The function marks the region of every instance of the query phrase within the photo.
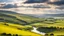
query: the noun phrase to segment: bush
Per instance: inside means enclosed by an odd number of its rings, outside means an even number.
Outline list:
[[[7,34],[7,36],[13,36],[11,34]]]
[[[45,34],[45,36],[48,36],[48,34]]]
[[[52,34],[51,32],[50,36],[54,36],[53,32]]]
[[[2,33],[1,36],[13,36],[10,34]]]
[[[6,36],[6,33],[2,33],[1,36]]]
[[[14,34],[13,36],[18,36],[18,34]]]
[[[48,33],[56,30],[56,28],[54,27],[39,27],[37,30],[41,32],[43,32]]]
[[[29,30],[30,31],[34,28],[28,27],[26,28],[23,29],[25,30]]]

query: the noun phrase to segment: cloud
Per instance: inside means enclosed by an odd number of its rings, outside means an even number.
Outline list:
[[[64,0],[52,0],[52,3],[51,0],[28,0],[23,3],[44,3],[45,2],[49,4],[60,5],[64,5]]]
[[[61,1],[53,2],[48,2],[48,4],[60,5],[64,5],[64,0],[59,0]]]
[[[7,2],[5,3],[12,2],[16,2],[20,3],[21,1],[21,3],[27,0],[0,0],[0,2]]]
[[[24,3],[43,3],[49,0],[28,0]]]

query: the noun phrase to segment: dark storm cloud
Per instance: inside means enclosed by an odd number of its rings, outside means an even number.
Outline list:
[[[28,0],[24,3],[43,3],[49,1],[47,0]]]
[[[55,2],[51,2],[48,0],[28,0],[25,2],[23,3],[44,3],[45,2],[49,4],[61,5],[64,5],[64,0],[62,0]]]
[[[53,2],[48,2],[48,4],[60,5],[64,5],[64,0],[59,0],[61,1]]]

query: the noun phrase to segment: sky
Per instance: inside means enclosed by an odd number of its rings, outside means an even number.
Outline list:
[[[51,4],[60,5],[64,5],[64,0],[27,0],[26,3],[46,3]]]
[[[52,8],[54,8],[54,5],[56,5],[59,6],[59,8],[63,8],[63,11],[62,10],[48,10],[48,11],[47,10],[41,11],[41,12],[43,12],[43,13],[50,13],[51,15],[53,13],[55,14],[55,13],[58,13],[58,14],[64,14],[64,0],[0,0],[0,2],[6,2],[7,4],[8,2],[18,2],[19,4],[21,1],[22,3],[47,3],[47,4],[54,4]],[[30,10],[30,12],[27,13],[30,13],[31,12],[31,13],[34,13],[34,12],[32,12],[32,10]],[[37,10],[34,11],[37,12]],[[27,12],[27,10],[25,12]],[[45,4],[44,5],[46,6]],[[60,6],[59,5],[60,5]],[[39,11],[40,12],[40,11]],[[35,14],[36,14],[36,13]]]
[[[26,0],[0,0],[0,2],[8,2],[6,3],[11,2],[24,2]]]
[[[0,0],[0,2],[20,2],[31,3],[44,3],[45,2],[49,4],[61,5],[64,5],[64,0]]]

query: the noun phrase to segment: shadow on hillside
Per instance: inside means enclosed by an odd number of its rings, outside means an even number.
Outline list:
[[[2,10],[0,10],[0,22],[5,22],[17,24],[22,24],[23,25],[27,24],[27,22],[21,19],[19,19],[15,16],[9,15],[10,14],[18,14],[18,13],[10,11]]]
[[[41,32],[49,33],[55,31],[57,31],[64,30],[64,28],[56,27],[50,26],[52,27],[39,27],[37,30]]]

